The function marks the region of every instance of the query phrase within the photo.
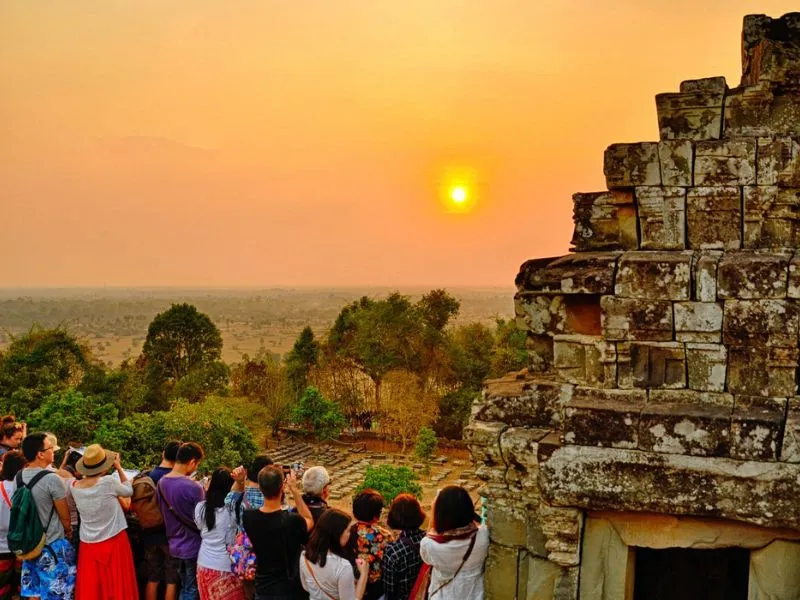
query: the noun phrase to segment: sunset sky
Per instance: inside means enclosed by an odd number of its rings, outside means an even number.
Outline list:
[[[0,287],[52,286],[511,285],[519,264],[528,258],[566,253],[571,235],[572,192],[603,190],[602,155],[609,143],[658,139],[654,95],[677,90],[681,80],[724,74],[733,88],[740,78],[740,34],[743,15],[755,11],[777,16],[798,8],[797,1],[696,0],[183,0],[2,0],[0,16]],[[467,189],[466,209],[455,210],[445,202],[453,184]]]

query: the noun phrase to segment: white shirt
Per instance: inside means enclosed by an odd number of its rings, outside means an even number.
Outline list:
[[[87,488],[82,488],[72,485],[71,492],[81,519],[80,538],[81,543],[96,543],[108,540],[127,528],[124,514],[117,497],[130,497],[133,493],[131,481],[122,483],[110,476],[102,476],[95,485]]]
[[[483,566],[489,549],[489,534],[486,526],[479,526],[472,553],[453,581],[444,585],[434,596],[434,600],[484,600],[483,574]],[[432,566],[429,592],[433,592],[452,578],[461,563],[470,543],[469,539],[450,541],[446,543],[439,543],[425,536],[421,541],[420,554],[423,561]]]
[[[201,501],[195,507],[194,520],[201,534],[201,544],[197,560],[197,566],[227,573],[231,573],[231,562],[227,547],[235,541],[236,523],[232,514],[231,507],[219,507],[215,509],[215,525],[212,530],[208,530],[204,517],[206,501]]]
[[[301,552],[299,570],[302,587],[310,593],[310,600],[330,600],[331,596],[340,600],[355,600],[355,579],[352,567],[348,561],[337,555],[330,552],[327,555],[325,567],[321,567],[317,564],[307,562],[305,558],[305,552]],[[313,577],[308,568],[309,563],[313,571]]]
[[[10,515],[10,505],[6,502],[5,497],[0,496],[0,553],[10,553],[8,545],[7,536],[9,527]],[[16,483],[13,481],[2,481],[1,483],[8,499],[10,501],[16,488]]]

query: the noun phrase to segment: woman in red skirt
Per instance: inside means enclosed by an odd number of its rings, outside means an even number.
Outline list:
[[[138,600],[138,590],[131,549],[126,531],[127,525],[121,504],[132,495],[132,486],[121,467],[119,454],[106,451],[97,443],[87,448],[82,459],[77,462],[75,469],[85,477],[72,483],[72,494],[81,519],[80,539],[75,600]],[[119,480],[107,475],[113,467],[118,472]]]

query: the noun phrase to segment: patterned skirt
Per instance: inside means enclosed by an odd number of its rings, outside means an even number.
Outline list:
[[[19,566],[16,564],[17,560],[13,553],[7,553],[5,554],[0,554],[0,600],[10,600],[12,596],[18,594],[19,578]]]
[[[197,583],[199,591],[200,600],[245,600],[244,589],[241,581],[237,576],[230,572],[225,572],[198,566],[197,569]]]

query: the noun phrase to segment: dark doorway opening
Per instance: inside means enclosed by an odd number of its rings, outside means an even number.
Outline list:
[[[742,548],[734,548],[711,550],[684,549],[678,548],[660,550],[636,547],[635,566],[634,600],[747,600],[748,594],[749,565],[750,551]]]

